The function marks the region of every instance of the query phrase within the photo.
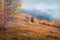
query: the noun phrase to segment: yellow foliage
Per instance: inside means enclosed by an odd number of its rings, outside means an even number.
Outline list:
[[[55,25],[55,23],[56,22],[52,21],[48,23],[51,25]]]
[[[33,23],[29,21],[28,23],[29,25],[32,24],[33,24]]]
[[[41,20],[40,23],[48,23],[48,21],[46,20]]]
[[[59,23],[58,21],[57,26],[60,26],[60,22]]]
[[[39,24],[39,20],[35,17],[34,19],[34,23]]]

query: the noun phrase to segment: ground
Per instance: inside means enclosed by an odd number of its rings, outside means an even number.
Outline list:
[[[15,22],[15,24],[11,22],[9,22],[8,25],[7,30],[3,31],[5,30],[0,30],[0,40],[60,40],[60,29],[58,28],[53,27],[44,25],[40,25],[32,24],[26,23],[28,24],[23,23],[17,24]]]

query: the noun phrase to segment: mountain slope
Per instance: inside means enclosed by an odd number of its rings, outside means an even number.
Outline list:
[[[14,16],[11,17],[7,24],[7,26],[8,26],[6,31],[0,30],[0,40],[60,40],[60,28],[58,28],[54,27],[41,24],[39,24],[40,21],[35,17],[34,16],[34,21],[32,23],[31,18],[32,16],[28,14],[25,14],[21,13],[23,14],[18,14]],[[2,32],[2,33],[1,34],[1,32]]]

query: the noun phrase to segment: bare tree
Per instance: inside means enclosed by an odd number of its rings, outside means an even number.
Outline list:
[[[5,11],[4,20],[5,18],[4,23],[4,29],[7,29],[7,24],[9,17],[9,15],[18,13],[20,9],[21,3],[20,5],[20,0],[4,0],[4,13]]]
[[[2,29],[3,28],[4,20],[4,5],[2,4],[4,4],[3,1],[4,0],[0,0],[0,28]]]

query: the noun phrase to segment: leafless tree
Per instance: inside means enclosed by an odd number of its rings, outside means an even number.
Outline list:
[[[21,3],[20,5],[20,0],[4,0],[4,29],[7,29],[7,24],[9,17],[9,15],[13,14],[18,13],[18,12],[20,9]]]

